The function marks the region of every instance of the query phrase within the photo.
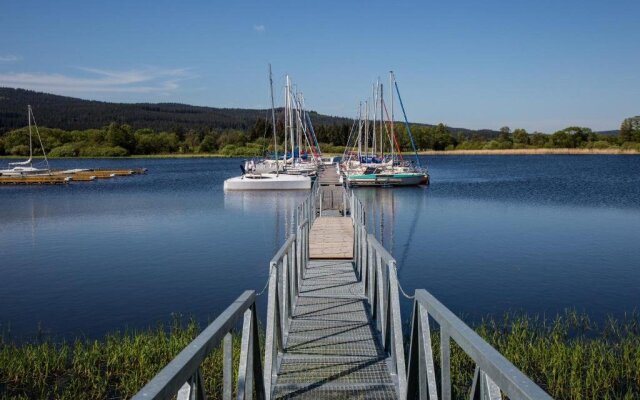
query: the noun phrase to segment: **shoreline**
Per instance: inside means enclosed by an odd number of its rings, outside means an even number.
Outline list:
[[[489,150],[485,149],[453,150],[428,150],[418,151],[418,155],[426,155],[430,156],[443,155],[553,155],[640,155],[640,150],[614,148],[598,149],[568,148],[531,148],[529,149],[507,149]],[[169,153],[165,154],[139,155],[134,154],[120,157],[86,157],[82,156],[70,157],[49,157],[47,158],[57,160],[72,159],[130,159],[189,158],[252,158],[255,156],[245,155],[230,156],[214,153],[196,153],[194,154]],[[0,159],[24,159],[24,156],[1,155]],[[342,156],[338,153],[323,153],[323,156]],[[412,152],[403,152],[403,156],[409,156],[415,154]],[[43,159],[43,156],[34,156],[33,159]]]
[[[489,150],[484,149],[470,150],[447,150],[441,151],[431,150],[418,152],[419,155],[640,155],[640,152],[635,150],[614,148],[600,149],[563,148],[533,148],[529,149],[511,149]],[[405,155],[410,153],[402,153]]]

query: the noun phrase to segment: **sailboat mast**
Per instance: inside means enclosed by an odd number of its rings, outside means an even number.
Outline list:
[[[369,148],[369,110],[368,101],[365,101],[365,121],[364,125],[365,139],[365,161],[367,156],[368,158]]]
[[[288,104],[288,83],[289,79],[287,74],[286,80],[285,93],[284,119],[284,143],[283,166],[283,171],[286,167],[287,163],[288,144],[289,126],[289,119],[288,115],[289,111]]]
[[[390,75],[389,77],[390,81],[391,103],[391,118],[390,125],[391,129],[392,151],[392,172],[394,169],[394,147],[393,142],[395,137],[394,126],[394,107],[393,84],[393,71],[390,71]],[[400,149],[397,150],[400,151]]]
[[[383,110],[384,104],[383,93],[383,85],[381,82],[378,87],[379,94],[380,98],[379,100],[380,110],[380,138],[381,156],[384,160],[384,143],[383,134],[385,129],[384,122],[384,115]]]
[[[372,155],[377,156],[376,130],[377,110],[377,98],[376,85],[373,85],[372,88],[373,105],[372,109],[373,113],[373,128],[372,132],[373,148]]]
[[[28,105],[28,116],[29,136],[29,145],[30,153],[29,160],[31,163],[33,155],[32,137],[31,118],[32,114],[32,110],[30,105]]]
[[[298,137],[298,158],[299,162],[301,161],[303,144],[302,135],[303,129],[302,116],[302,112],[301,93],[296,91],[296,106],[297,114],[296,112],[297,117]]]
[[[272,121],[272,125],[274,144],[274,153],[276,165],[276,175],[280,174],[279,173],[279,164],[278,159],[277,142],[276,125],[274,100],[273,87],[272,71],[271,64],[269,64],[269,75],[270,87],[271,107]]]
[[[358,126],[358,161],[362,163],[362,102],[360,102],[359,104],[358,121],[359,119]]]
[[[291,147],[292,165],[296,164],[295,163],[295,156],[294,158],[295,152],[294,153],[295,146],[294,139],[293,116],[292,101],[291,97],[292,97],[291,91],[290,80],[287,75],[287,91],[288,95],[289,121],[290,138]]]

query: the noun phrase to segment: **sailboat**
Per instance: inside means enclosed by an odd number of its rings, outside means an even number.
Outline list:
[[[281,173],[280,168],[280,164],[277,153],[277,141],[275,111],[271,65],[269,63],[269,72],[270,90],[272,110],[271,109],[272,119],[275,159],[275,172],[270,172],[260,173],[256,171],[249,170],[244,166],[241,167],[243,172],[241,176],[230,178],[224,181],[224,191],[245,190],[309,190],[311,187],[311,178],[307,176]],[[286,149],[285,151],[285,167],[286,165]]]
[[[359,110],[358,135],[354,147],[358,147],[358,151],[351,151],[348,155],[346,151],[342,168],[346,176],[347,184],[351,186],[373,186],[382,187],[405,186],[415,186],[429,183],[429,176],[427,170],[421,167],[411,131],[394,74],[390,71],[391,95],[391,116],[387,115],[389,123],[389,130],[383,122],[386,107],[383,97],[382,85],[376,84],[374,91],[374,116],[372,142],[372,153],[369,153],[369,138],[370,132],[369,127],[368,106],[365,106],[366,112],[363,124],[362,106]],[[393,111],[393,91],[394,87],[398,95],[404,116],[406,127],[415,155],[415,163],[404,160],[393,127],[394,118]],[[376,115],[378,103],[380,107],[380,146],[382,155],[378,156],[375,146],[376,132]],[[389,137],[389,147],[392,154],[385,156],[382,151],[384,147],[383,130],[387,132]],[[364,140],[364,153],[362,150]]]
[[[8,168],[0,170],[0,176],[19,176],[42,175],[49,175],[51,172],[41,138],[35,120],[31,106],[29,104],[28,107],[29,147],[29,159],[25,161],[8,163]],[[33,166],[33,148],[32,119],[44,157],[44,164],[47,168],[37,168]]]

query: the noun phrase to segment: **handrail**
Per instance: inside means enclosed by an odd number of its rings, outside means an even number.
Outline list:
[[[277,377],[279,355],[284,349],[296,299],[299,293],[304,273],[308,264],[309,254],[309,240],[310,224],[315,218],[315,193],[313,189],[309,196],[297,209],[297,228],[288,238],[270,262],[270,269],[268,289],[267,320],[265,343],[265,366],[264,370],[265,398],[269,400],[272,396],[272,384]]]
[[[210,324],[185,348],[133,397],[134,400],[151,399],[170,399],[177,395],[178,400],[194,399],[205,400],[204,385],[200,370],[200,366],[204,360],[220,343],[224,338],[223,399],[230,399],[232,390],[232,341],[230,332],[243,316],[243,328],[240,361],[238,369],[238,399],[251,398],[250,393],[255,390],[258,399],[264,398],[264,389],[258,333],[255,297],[255,291],[250,290],[245,292],[240,296]]]
[[[426,290],[420,289],[415,291],[414,312],[412,322],[413,326],[409,354],[409,381],[410,395],[414,395],[419,391],[422,397],[425,390],[431,395],[433,389],[423,385],[421,371],[427,371],[428,386],[435,387],[435,375],[431,350],[429,316],[440,326],[441,350],[441,384],[445,389],[442,395],[443,400],[451,399],[450,382],[450,339],[454,340],[458,345],[476,364],[476,369],[470,398],[475,399],[485,398],[500,399],[501,391],[511,399],[553,399],[518,369],[495,349]]]
[[[389,365],[397,379],[396,390],[399,399],[406,399],[406,368],[400,307],[397,278],[395,271],[395,260],[373,235],[367,233],[365,225],[366,217],[364,207],[360,201],[352,193],[348,193],[349,201],[354,228],[354,260],[357,273],[364,286],[364,293],[370,304],[372,316],[381,335],[383,347],[390,361]]]
[[[377,329],[380,333],[383,347],[389,359],[391,368],[397,379],[397,394],[400,399],[411,399],[415,398],[435,400],[451,400],[450,339],[454,340],[476,364],[470,399],[482,399],[501,400],[501,391],[511,399],[552,399],[546,393],[427,291],[423,289],[416,290],[411,323],[411,333],[407,365],[405,361],[399,293],[400,287],[397,276],[396,260],[372,234],[368,234],[365,224],[366,218],[364,206],[352,193],[347,193],[354,226],[354,261],[357,272],[364,286],[364,294],[368,299]],[[429,322],[429,316],[440,326],[440,369],[441,383],[438,395]]]

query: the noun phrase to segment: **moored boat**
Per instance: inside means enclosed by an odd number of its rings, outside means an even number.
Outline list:
[[[51,172],[41,138],[39,134],[31,106],[28,104],[28,118],[29,140],[29,159],[25,161],[8,163],[8,168],[0,170],[0,176],[8,176],[13,177],[39,175],[49,175]],[[32,119],[40,144],[44,157],[44,164],[46,168],[38,168],[33,166],[33,146]]]
[[[271,173],[256,174],[251,173],[228,179],[224,181],[224,191],[245,190],[309,190],[311,187],[311,180],[308,176]]]
[[[264,190],[309,190],[311,187],[310,169],[302,169],[303,164],[297,164],[293,161],[290,168],[288,165],[287,147],[285,143],[285,155],[282,161],[278,158],[275,110],[273,91],[273,82],[271,68],[269,64],[269,74],[271,101],[272,106],[271,111],[274,149],[274,160],[265,160],[257,163],[253,160],[247,162],[241,166],[242,171],[242,175],[225,180],[223,186],[225,191]],[[288,111],[291,103],[289,96],[289,81],[287,76],[287,109]],[[287,169],[297,167],[300,169],[291,171],[292,173],[287,173]],[[293,130],[291,130],[292,144],[292,148],[295,150],[293,143]],[[285,122],[285,139],[286,137],[287,124]],[[312,170],[315,172],[315,165]],[[302,173],[307,171],[307,175]]]

